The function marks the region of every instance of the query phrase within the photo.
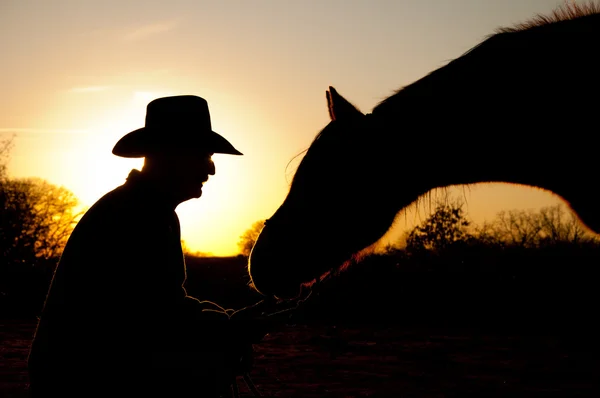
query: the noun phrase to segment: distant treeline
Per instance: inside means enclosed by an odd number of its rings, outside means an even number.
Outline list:
[[[585,231],[574,216],[559,206],[544,208],[538,212],[526,211],[500,212],[495,220],[482,226],[473,226],[463,213],[461,204],[441,204],[426,222],[406,234],[404,247],[389,247],[385,252],[366,255],[353,261],[321,282],[311,300],[304,306],[302,315],[307,318],[347,323],[411,323],[450,325],[569,328],[579,324],[596,324],[594,315],[600,298],[600,290],[595,276],[600,262],[600,240]]]

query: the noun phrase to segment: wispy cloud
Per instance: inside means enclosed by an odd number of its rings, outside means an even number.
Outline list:
[[[0,128],[0,134],[4,134],[9,133],[9,134],[16,133],[47,134],[78,134],[90,132],[88,130],[82,129],[49,129],[27,128]]]
[[[69,90],[70,92],[77,93],[88,93],[105,91],[110,89],[110,87],[108,86],[85,86],[81,87],[74,87]]]
[[[124,36],[126,41],[136,41],[145,39],[149,37],[169,31],[173,29],[178,25],[177,21],[170,20],[168,21],[163,21],[138,27]]]

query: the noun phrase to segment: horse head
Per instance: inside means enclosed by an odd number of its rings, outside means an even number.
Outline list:
[[[368,129],[367,125],[372,123],[370,115],[366,115],[330,87],[326,94],[331,121],[315,138],[296,170],[288,193],[283,203],[267,221],[257,239],[249,259],[249,273],[255,288],[264,295],[285,298],[295,297],[303,283],[309,283],[332,269],[342,265],[354,254],[377,241],[390,226],[397,212],[397,206],[392,203],[392,198],[373,195],[375,185],[391,184],[387,181],[381,181],[378,171],[383,165],[373,164],[374,152],[381,152],[381,159],[385,158],[389,149],[377,144],[377,140],[364,140],[364,134],[376,134],[375,129]]]

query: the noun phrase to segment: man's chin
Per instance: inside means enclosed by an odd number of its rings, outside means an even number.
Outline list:
[[[202,190],[200,190],[193,192],[189,192],[186,200],[195,199],[197,199],[201,197],[202,195]]]

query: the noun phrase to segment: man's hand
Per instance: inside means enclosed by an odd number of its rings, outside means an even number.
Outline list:
[[[279,326],[284,325],[289,318],[290,313],[278,313],[281,309],[281,304],[270,300],[262,300],[252,305],[236,310],[227,310],[230,314],[230,320],[234,329],[240,331],[239,338],[244,339],[251,344],[260,342],[268,333],[274,330]]]

